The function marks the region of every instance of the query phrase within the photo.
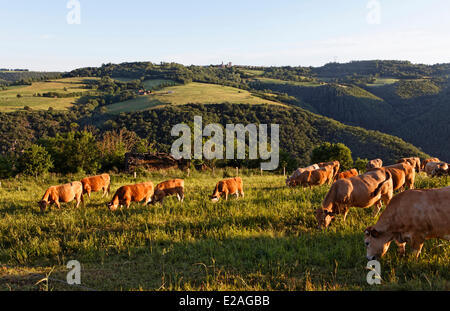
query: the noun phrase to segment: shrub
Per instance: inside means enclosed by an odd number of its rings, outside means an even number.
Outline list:
[[[45,148],[41,146],[34,144],[26,150],[19,158],[17,164],[18,172],[25,174],[23,175],[35,176],[40,175],[46,173],[53,167],[53,163],[49,154]]]

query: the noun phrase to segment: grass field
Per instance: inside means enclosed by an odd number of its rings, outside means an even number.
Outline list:
[[[133,204],[129,210],[123,208],[112,214],[106,207],[107,200],[97,193],[86,203],[86,207],[76,210],[73,203],[66,204],[62,209],[41,214],[36,204],[48,186],[79,179],[83,176],[74,176],[3,180],[0,190],[0,290],[65,290],[74,289],[53,279],[65,280],[67,271],[65,264],[71,260],[78,260],[82,264],[81,279],[84,287],[101,290],[397,290],[450,290],[450,243],[439,240],[426,241],[420,260],[398,257],[394,244],[381,262],[382,285],[368,286],[363,230],[377,221],[371,215],[372,211],[352,208],[345,224],[340,217],[327,231],[317,230],[314,209],[319,207],[328,189],[324,186],[311,189],[291,189],[284,187],[284,176],[270,175],[261,176],[243,171],[245,198],[212,204],[208,199],[215,183],[225,175],[217,169],[216,174],[192,172],[191,178],[178,171],[139,176],[135,181],[131,176],[119,175],[112,176],[112,192],[121,185],[150,179],[155,183],[174,177],[185,177],[186,199],[181,205],[173,196],[164,205],[144,206]],[[442,187],[449,184],[450,180],[418,177],[416,187]],[[52,279],[36,284],[48,273]]]
[[[65,110],[72,106],[78,97],[58,98],[38,97],[33,95],[40,93],[53,92],[64,93],[87,92],[91,90],[85,88],[85,84],[83,82],[88,79],[96,79],[94,78],[66,78],[64,79],[52,80],[48,82],[35,82],[30,86],[18,86],[10,87],[6,90],[0,91],[0,112],[9,112],[18,110],[22,110],[25,106],[29,106],[34,110],[47,110],[50,106],[56,110]],[[20,94],[20,99],[16,96]]]
[[[377,78],[375,82],[376,83],[371,84],[367,84],[367,86],[372,87],[382,86],[386,85],[390,85],[395,83],[399,81],[399,79],[391,78]]]
[[[257,80],[263,83],[283,84],[296,85],[296,86],[313,87],[321,86],[327,84],[324,82],[306,82],[286,81],[277,79],[267,78],[258,78],[255,80]]]
[[[195,82],[184,85],[180,85],[167,87],[159,91],[155,91],[152,95],[144,96],[139,96],[138,98],[107,106],[109,113],[115,113],[139,111],[149,109],[159,105],[183,105],[191,103],[201,103],[205,104],[230,102],[231,103],[256,104],[264,104],[283,105],[277,102],[259,98],[246,91],[231,87],[212,84],[198,83]]]

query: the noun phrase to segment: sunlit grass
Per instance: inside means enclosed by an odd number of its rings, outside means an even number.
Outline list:
[[[4,180],[0,189],[0,290],[19,289],[33,290],[46,289],[42,283],[36,286],[36,273],[46,274],[54,267],[52,277],[65,280],[65,264],[74,258],[82,263],[82,284],[91,288],[109,290],[304,290],[449,289],[450,244],[440,240],[428,240],[418,261],[410,257],[399,258],[394,244],[382,263],[382,286],[369,286],[366,281],[366,265],[363,229],[376,222],[369,210],[352,208],[345,224],[340,217],[327,231],[317,230],[314,210],[320,206],[329,186],[306,189],[291,189],[284,187],[284,176],[243,172],[245,198],[237,200],[233,197],[227,202],[211,203],[208,199],[216,182],[224,177],[222,170],[216,170],[215,174],[192,172],[190,178],[180,171],[163,172],[141,176],[136,180],[130,175],[112,175],[112,193],[121,185],[150,180],[156,183],[175,177],[185,178],[186,198],[184,203],[179,203],[173,196],[164,205],[144,206],[134,203],[130,209],[121,209],[112,214],[106,207],[107,199],[102,199],[100,194],[93,194],[91,200],[86,198],[86,207],[77,210],[73,203],[63,204],[63,208],[42,214],[36,204],[48,186],[79,179],[83,176],[53,176]],[[450,184],[450,180],[419,176],[416,183],[417,187],[442,187]],[[49,289],[71,289],[66,285],[50,281]]]

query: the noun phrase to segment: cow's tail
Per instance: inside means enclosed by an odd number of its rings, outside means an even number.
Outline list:
[[[388,182],[392,180],[392,175],[387,169],[385,172],[385,177],[386,177],[385,181],[381,182],[378,186],[376,190],[374,191],[373,196],[374,197],[376,197],[380,195],[383,189],[384,185]]]

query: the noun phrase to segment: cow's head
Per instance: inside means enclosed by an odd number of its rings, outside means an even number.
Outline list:
[[[149,201],[148,205],[153,205],[161,201],[165,196],[165,192],[161,190],[155,190],[155,191],[152,197],[151,198],[150,203]]]
[[[364,241],[367,248],[367,252],[366,256],[368,260],[373,260],[378,259],[384,256],[388,250],[392,239],[390,235],[386,233],[380,232],[372,227],[369,227],[364,231],[365,235]]]
[[[44,200],[42,200],[38,202],[37,203],[40,208],[41,212],[44,212],[49,204],[49,202]]]
[[[334,222],[335,217],[335,213],[327,209],[322,208],[318,208],[316,211],[316,218],[318,222],[318,227],[319,229],[326,228],[330,225],[333,220]]]
[[[110,202],[106,204],[108,205],[107,206],[110,211],[116,211],[118,209],[119,205],[118,203]]]
[[[218,202],[220,199],[220,192],[218,192],[214,193],[214,194],[210,196],[211,201],[214,203]]]

